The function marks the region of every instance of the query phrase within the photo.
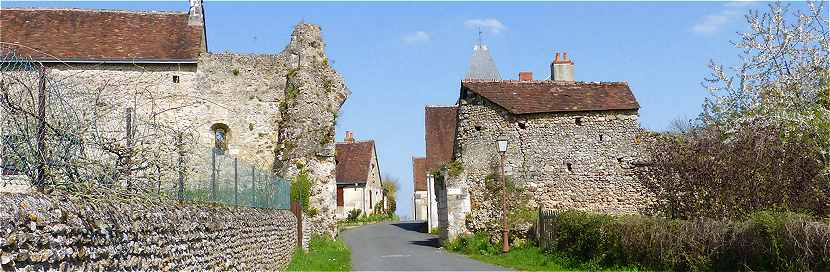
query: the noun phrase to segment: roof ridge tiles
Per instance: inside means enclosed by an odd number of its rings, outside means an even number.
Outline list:
[[[39,7],[16,7],[12,8],[3,8],[4,11],[18,10],[25,11],[71,11],[94,12],[126,13],[141,14],[164,14],[183,15],[187,15],[189,12],[181,11],[168,11],[146,10],[132,10],[110,9],[98,9],[76,8],[51,8],[47,7],[43,8]]]

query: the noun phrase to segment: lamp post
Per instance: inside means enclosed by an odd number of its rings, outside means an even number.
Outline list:
[[[507,150],[508,142],[507,138],[503,135],[497,139],[497,143],[498,149],[500,155],[501,177],[503,185],[502,196],[502,205],[503,227],[503,234],[502,243],[503,247],[502,251],[506,254],[509,250],[509,243],[508,239],[509,235],[509,230],[507,214],[507,191],[508,189],[506,180],[504,167],[505,161],[505,154]]]

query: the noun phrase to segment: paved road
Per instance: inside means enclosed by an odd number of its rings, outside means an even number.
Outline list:
[[[443,271],[503,271],[507,269],[476,261],[457,254],[448,252],[438,248],[438,236],[418,232],[419,223],[411,222],[385,223],[369,225],[344,231],[342,236],[351,249],[352,269],[356,271],[364,271],[368,270],[377,271],[403,270],[412,271],[438,270]]]

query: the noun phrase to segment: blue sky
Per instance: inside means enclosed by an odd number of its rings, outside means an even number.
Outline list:
[[[503,79],[516,79],[519,71],[532,71],[536,79],[550,77],[549,65],[556,51],[567,51],[575,64],[575,78],[582,81],[628,81],[639,102],[642,127],[663,131],[675,117],[697,117],[706,92],[699,84],[708,73],[707,63],[711,59],[728,64],[734,62],[739,51],[731,46],[730,41],[738,38],[735,32],[747,29],[743,16],[750,9],[767,9],[764,2],[441,2],[229,2],[207,1],[205,7],[209,51],[217,52],[279,53],[287,44],[293,26],[301,20],[321,25],[329,56],[335,69],[343,75],[352,93],[342,109],[338,126],[338,140],[348,130],[354,131],[356,138],[376,140],[382,173],[398,177],[402,186],[398,194],[398,213],[403,216],[411,216],[412,177],[411,157],[424,155],[424,105],[449,105],[454,104],[480,27]],[[3,7],[66,7],[147,10],[169,10],[188,11],[188,2],[184,0],[162,2],[2,2]],[[793,3],[794,7],[802,7],[803,3]]]

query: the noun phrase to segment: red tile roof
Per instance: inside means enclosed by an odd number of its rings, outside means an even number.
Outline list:
[[[188,13],[174,12],[144,12],[72,9],[15,9],[3,8],[0,12],[0,42],[16,44],[17,53],[30,56],[35,59],[72,61],[77,60],[167,60],[195,60],[203,50],[202,38],[203,26],[188,26]],[[9,48],[9,44],[4,44],[2,48]]]
[[[426,167],[427,171],[435,171],[448,162],[452,160],[454,139],[455,139],[457,111],[459,109],[455,106],[427,106],[425,109],[425,124],[426,156]]]
[[[427,191],[426,176],[426,170],[425,166],[426,158],[422,157],[420,158],[413,158],[413,171],[414,191]]]
[[[639,109],[639,104],[626,83],[619,82],[609,83],[571,82],[543,80],[537,81],[525,81],[506,80],[502,81],[462,81],[462,92],[469,91],[482,96],[492,102],[501,106],[514,114],[521,114],[555,112],[586,111],[609,110],[628,110]]]
[[[374,149],[374,141],[343,142],[336,143],[336,180],[337,184],[367,183],[370,164],[375,154]]]

